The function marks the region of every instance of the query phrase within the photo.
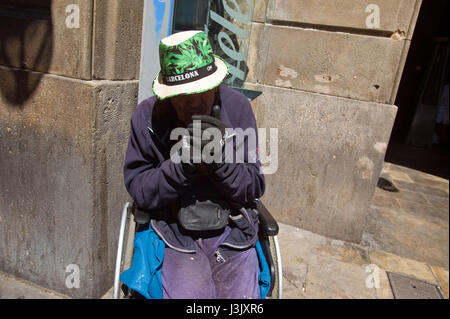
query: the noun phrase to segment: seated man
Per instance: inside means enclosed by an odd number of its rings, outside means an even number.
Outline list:
[[[140,209],[152,212],[150,226],[166,244],[161,274],[164,298],[259,298],[258,274],[259,268],[255,245],[258,239],[258,216],[252,205],[255,200],[263,195],[265,188],[264,176],[260,172],[260,164],[257,154],[257,131],[255,118],[248,100],[245,96],[221,83],[229,72],[226,65],[219,57],[214,56],[206,34],[200,31],[187,31],[171,35],[160,42],[160,59],[161,71],[152,84],[155,96],[145,100],[138,105],[131,119],[131,132],[125,159],[124,174],[126,188]],[[236,152],[242,149],[229,133],[230,129],[240,129],[254,132],[255,141],[251,142],[249,136],[243,141],[243,157]]]

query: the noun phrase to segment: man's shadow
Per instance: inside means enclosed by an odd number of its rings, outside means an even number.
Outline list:
[[[11,0],[0,0],[0,65],[3,66],[0,71],[0,93],[5,100],[11,104],[22,108],[24,104],[32,95],[38,86],[42,77],[49,69],[53,54],[53,28],[51,10],[51,0],[43,0],[32,6],[23,1]],[[39,72],[28,72],[30,70]]]

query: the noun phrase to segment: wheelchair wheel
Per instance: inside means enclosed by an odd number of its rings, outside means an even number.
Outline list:
[[[272,295],[271,299],[281,299],[282,297],[282,280],[283,280],[281,256],[277,236],[269,236],[270,251],[275,267],[275,281],[274,286],[272,291]]]

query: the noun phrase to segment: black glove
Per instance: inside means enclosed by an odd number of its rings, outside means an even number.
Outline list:
[[[204,132],[210,130],[211,134],[207,134],[209,138],[201,140],[201,152],[208,143],[210,148],[210,155],[214,156],[214,160],[217,161],[222,158],[222,154],[224,143],[225,128],[225,124],[220,120],[220,108],[218,105],[214,105],[212,112],[212,116],[204,115],[196,115],[192,116],[192,121],[201,121],[200,126],[200,136],[194,134],[194,124],[190,123],[187,128],[189,132],[191,137],[193,137],[192,141],[198,138],[202,138]],[[212,134],[217,134],[218,131],[221,134],[219,139],[213,137]],[[218,150],[216,149],[220,149],[220,154],[214,154],[214,150]],[[209,143],[213,141],[221,144],[219,145],[209,144]]]
[[[184,171],[190,174],[193,174],[197,172],[199,162],[201,162],[202,141],[199,139],[202,137],[197,137],[191,136],[188,132],[188,135],[182,135],[182,141],[183,139],[182,146],[180,152],[182,166]],[[187,158],[182,155],[184,154],[188,154]],[[196,158],[196,160],[193,159]]]
[[[215,128],[219,130],[223,139],[225,132],[225,124],[221,121],[220,110],[220,106],[218,105],[214,105],[212,109],[212,113],[211,116],[205,115],[193,115],[192,118],[193,121],[201,121],[201,131],[202,133],[209,128]],[[190,123],[187,128],[192,136],[193,134],[193,123]]]

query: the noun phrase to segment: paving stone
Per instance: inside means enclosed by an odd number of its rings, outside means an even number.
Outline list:
[[[387,175],[392,182],[393,179],[395,184],[395,180],[398,180],[408,182],[413,182],[413,181],[406,173],[397,171],[389,171],[389,173],[387,173]],[[383,172],[382,177],[384,173],[385,172]]]
[[[431,175],[425,174],[421,175],[417,174],[415,174],[411,177],[412,181],[412,182],[425,185],[430,187],[442,189],[448,193],[449,191],[449,181],[444,179],[439,178]]]
[[[373,205],[387,209],[398,211],[400,210],[400,205],[397,199],[392,197],[384,196],[384,194],[377,190],[375,193],[374,198],[372,204]]]
[[[284,277],[283,284],[283,299],[305,299],[306,297],[305,293],[300,289],[299,289],[293,284],[288,280],[287,281]]]
[[[308,265],[304,263],[298,263],[293,266],[283,266],[283,286],[284,284],[283,293],[283,298],[290,299],[299,299],[306,298],[305,290],[306,284],[306,278],[308,270]]]
[[[355,264],[362,265],[367,264],[369,260],[365,250],[362,249],[352,244],[339,241],[331,241],[316,248],[315,254],[328,258],[331,258],[338,261]]]
[[[405,275],[414,277],[432,284],[438,284],[430,268],[427,264],[385,252],[376,251],[369,252],[371,263],[376,265],[380,268],[384,270]]]
[[[448,254],[449,241],[448,232],[448,223],[437,223],[428,221],[406,213],[372,207],[366,222],[362,245],[366,245],[371,250],[380,250],[429,264],[446,268],[448,265],[449,252]]]
[[[436,267],[431,267],[431,268],[433,272],[434,273],[439,285],[446,297],[447,298],[449,298],[449,271]]]
[[[279,237],[282,254],[284,277],[284,298],[375,298],[374,290],[365,288],[365,266],[369,264],[369,259],[361,248],[339,240],[334,240],[285,224],[279,223],[280,229]],[[311,267],[315,267],[311,278],[309,278]],[[325,263],[329,268],[321,268]],[[357,283],[351,280],[357,278]]]
[[[402,189],[401,191],[397,192],[391,192],[381,189],[378,186],[375,191],[375,195],[379,195],[390,198],[395,199],[400,199],[413,202],[424,205],[428,205],[429,203],[424,195],[418,192],[411,191]]]
[[[406,190],[415,192],[420,193],[424,195],[428,195],[439,196],[444,198],[448,198],[449,194],[445,191],[439,188],[431,187],[426,185],[415,183],[411,183],[398,180],[394,184],[401,190]]]
[[[283,263],[287,266],[292,266],[300,264],[308,264],[317,256],[333,259],[338,261],[352,263],[362,265],[367,264],[369,260],[365,251],[356,245],[338,240],[332,240],[305,230],[303,230],[284,224],[280,224],[280,232],[279,234],[280,240],[283,244],[281,248],[283,255]]]
[[[307,298],[336,299],[371,299],[376,298],[375,289],[366,287],[366,280],[368,275],[366,272],[366,265],[359,265],[346,263],[327,258],[320,256],[316,256],[313,261],[309,264],[306,280],[306,291],[305,293]]]
[[[448,183],[448,180],[445,179],[438,176],[437,176],[419,171],[411,168],[387,162],[385,162],[382,170],[386,170],[388,172],[393,171],[397,171],[406,173],[413,181],[416,181],[416,179],[421,179],[425,178],[431,180],[443,182]]]
[[[113,288],[115,287],[111,287],[101,298],[102,299],[113,299]]]
[[[398,200],[402,212],[407,213],[420,218],[429,222],[439,224],[445,227],[446,225],[448,228],[449,216],[448,210],[440,209],[433,207],[403,200]]]
[[[0,272],[0,299],[66,299],[70,298],[51,290],[38,286],[32,283],[18,278],[2,272]]]
[[[395,170],[398,166],[389,162],[385,161],[383,165],[383,172],[390,172],[391,170]]]
[[[387,272],[380,268],[379,273],[379,281],[380,285],[378,289],[375,286],[375,291],[377,299],[394,299],[394,297],[389,280],[387,273]]]
[[[439,209],[446,211],[448,216],[449,208],[449,197],[445,197],[429,195],[426,195],[426,198],[431,205],[436,208]]]

